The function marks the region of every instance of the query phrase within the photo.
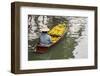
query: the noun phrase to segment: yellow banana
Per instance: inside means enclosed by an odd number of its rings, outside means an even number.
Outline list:
[[[62,34],[64,31],[65,27],[65,23],[61,23],[63,24],[59,24],[57,25],[47,33],[50,35],[58,35],[56,36],[62,35]],[[53,38],[53,40],[56,40],[56,38]]]

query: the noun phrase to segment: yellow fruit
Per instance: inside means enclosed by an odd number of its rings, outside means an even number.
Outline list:
[[[64,33],[65,27],[65,23],[61,23],[63,24],[59,24],[57,25],[48,32],[49,35],[51,35],[51,39],[54,44],[59,38],[59,36],[60,36]]]
[[[65,23],[61,23],[63,24],[59,24],[57,25],[48,32],[49,35],[53,35],[60,36],[62,35],[65,29]]]
[[[59,38],[60,37],[52,36],[51,35],[51,39],[54,44]]]

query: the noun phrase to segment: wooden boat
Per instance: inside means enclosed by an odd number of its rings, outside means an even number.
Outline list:
[[[46,46],[41,46],[43,45],[38,44],[36,48],[36,53],[43,53],[47,52],[49,48],[50,48],[59,42],[64,36],[68,30],[65,30],[69,28],[68,27],[67,25],[64,30],[64,31],[60,37],[59,35],[59,37],[56,42],[55,42],[51,44]]]

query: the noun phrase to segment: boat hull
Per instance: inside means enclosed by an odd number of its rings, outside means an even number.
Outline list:
[[[36,48],[36,52],[39,53],[43,53],[47,52],[47,51],[49,47],[37,46]]]

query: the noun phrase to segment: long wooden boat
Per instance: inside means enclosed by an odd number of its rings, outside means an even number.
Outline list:
[[[68,27],[67,25],[64,30],[64,31],[60,37],[59,35],[59,37],[56,42],[55,42],[51,44],[46,46],[41,46],[43,45],[38,44],[36,48],[36,53],[43,53],[47,52],[49,48],[50,48],[59,42],[64,36],[68,30],[67,31]]]

